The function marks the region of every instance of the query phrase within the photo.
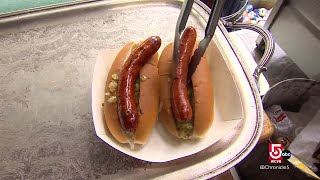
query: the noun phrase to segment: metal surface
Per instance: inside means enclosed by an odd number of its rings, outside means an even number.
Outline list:
[[[320,81],[316,81],[311,79],[301,78],[294,78],[292,79],[288,79],[280,82],[276,84],[269,89],[265,95],[262,100],[263,106],[266,109],[273,105],[290,106],[295,105],[300,103],[300,104],[305,101],[311,96],[320,96]]]
[[[233,23],[224,22],[224,25],[229,28],[236,29],[243,29],[241,28],[252,30],[260,34],[263,39],[265,43],[265,49],[263,55],[258,63],[258,64],[254,72],[253,71],[253,76],[255,80],[258,87],[259,89],[259,79],[260,75],[262,72],[267,70],[266,66],[267,64],[270,60],[273,55],[275,48],[275,43],[271,34],[268,30],[258,25],[254,24],[241,23],[237,23],[233,24]]]
[[[241,20],[242,18],[243,13],[246,9],[248,2],[248,0],[243,0],[241,3],[242,7],[240,9],[233,13],[223,17],[221,17],[221,20],[227,21],[235,23]]]
[[[94,64],[98,53],[104,48],[119,48],[128,41],[137,40],[152,35],[159,35],[166,42],[173,42],[175,24],[178,17],[182,1],[166,0],[168,1],[103,1],[32,13],[0,19],[0,88],[0,134],[0,179],[113,179],[128,178],[133,179],[166,178],[187,179],[196,178],[203,179],[217,175],[229,169],[247,156],[257,142],[262,129],[262,107],[258,91],[248,69],[241,59],[237,59],[233,45],[228,43],[226,31],[220,22],[214,40],[222,47],[221,51],[227,59],[226,64],[231,69],[233,77],[238,84],[244,107],[245,118],[243,123],[214,145],[192,156],[165,163],[150,163],[135,159],[115,150],[99,139],[95,134],[92,121],[91,106],[91,81]],[[189,18],[189,24],[204,32],[204,25],[210,13],[209,9],[197,0]],[[199,31],[198,39],[204,35]]]
[[[235,30],[238,29],[248,29],[256,32],[261,36],[264,41],[265,45],[264,49],[264,53],[259,62],[253,73],[253,77],[255,80],[256,84],[258,87],[258,89],[260,89],[259,84],[259,79],[260,75],[262,72],[267,70],[266,66],[270,60],[274,53],[275,47],[275,43],[273,39],[272,34],[265,28],[255,24],[244,23],[240,23],[238,22],[242,19],[242,15],[245,10],[246,10],[246,6],[249,0],[245,0],[242,7],[236,12],[230,15],[223,17],[221,17],[221,20],[225,26],[227,28]]]
[[[191,12],[194,1],[195,0],[184,0],[184,2],[182,5],[179,17],[178,18],[175,31],[174,44],[174,49],[173,58],[175,63],[179,62],[178,61],[179,45],[180,47],[181,35],[183,34],[181,34],[184,30],[189,17],[190,13]]]
[[[11,0],[6,0],[8,1],[3,1],[0,3],[4,6],[0,7],[0,18],[12,16],[21,14],[25,13],[29,13],[39,11],[51,9],[68,6],[73,5],[80,4],[88,2],[96,1],[98,0],[44,0],[40,1],[26,0],[20,0],[12,2]]]

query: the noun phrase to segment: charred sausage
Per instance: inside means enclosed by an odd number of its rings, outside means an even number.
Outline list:
[[[189,64],[193,51],[196,39],[196,30],[192,27],[187,27],[182,35],[180,44],[179,48],[179,52],[178,61],[176,65],[175,74],[176,75],[173,80],[171,86],[171,104],[173,115],[177,122],[188,122],[192,120],[193,113],[188,96],[187,91],[187,82],[188,68]]]
[[[118,92],[117,90],[118,99],[117,106],[119,118],[121,125],[125,131],[135,132],[138,123],[139,115],[137,109],[137,105],[135,101],[134,91],[135,87],[135,82],[139,74],[140,69],[144,66],[151,57],[157,52],[161,45],[161,41],[160,37],[156,36],[152,36],[147,39],[132,52],[123,66],[120,73],[118,84]]]

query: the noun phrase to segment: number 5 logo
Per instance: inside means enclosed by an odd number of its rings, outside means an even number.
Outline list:
[[[274,159],[279,159],[281,157],[282,151],[282,144],[270,144],[271,146],[271,153],[270,150],[270,146],[269,149],[269,155]]]
[[[270,163],[281,163],[282,161],[282,157],[283,145],[281,144],[269,144],[269,157]]]

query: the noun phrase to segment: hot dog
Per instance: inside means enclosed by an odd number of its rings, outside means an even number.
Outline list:
[[[124,130],[131,132],[135,132],[138,121],[139,116],[135,100],[135,94],[134,92],[135,82],[140,71],[140,70],[144,65],[152,56],[152,55],[156,53],[160,47],[161,43],[161,39],[157,36],[153,36],[144,41],[139,47],[132,52],[128,59],[125,63],[121,71],[121,72],[118,84],[118,113],[121,124]]]
[[[161,44],[161,39],[157,36],[153,36],[148,38],[140,44],[130,43],[124,46],[118,54],[110,69],[107,80],[106,89],[106,94],[104,106],[105,118],[109,131],[120,143],[141,144],[145,144],[149,136],[156,121],[159,107],[159,78],[157,65],[158,63],[158,54],[157,52]]]
[[[188,26],[182,35],[179,50],[178,61],[176,65],[173,60],[173,45],[171,44],[167,45],[162,52],[159,61],[160,91],[160,101],[162,105],[162,108],[159,115],[159,118],[170,133],[179,138],[187,139],[203,137],[211,126],[213,122],[213,88],[209,65],[206,54],[202,58],[191,78],[191,83],[187,84],[188,65],[189,65],[191,57],[194,52],[194,48],[196,39],[196,33],[194,28]]]
[[[181,38],[181,43],[179,49],[179,58],[177,63],[175,72],[176,77],[174,77],[171,87],[171,102],[173,114],[175,119],[180,122],[191,122],[193,114],[187,92],[187,80],[188,68],[189,62],[191,58],[196,39],[196,32],[194,28],[188,26],[184,32]]]

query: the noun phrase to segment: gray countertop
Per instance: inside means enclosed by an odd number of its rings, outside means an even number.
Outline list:
[[[109,12],[103,20],[102,10],[99,19],[91,10],[84,16],[75,21],[77,14],[72,14],[67,18],[58,14],[54,16],[40,18],[30,21],[17,21],[6,24],[1,23],[0,30],[0,107],[0,179],[91,179],[137,168],[147,167],[149,163],[135,159],[115,150],[96,136],[93,124],[91,110],[91,80],[95,60],[101,49],[119,47],[131,38],[131,30],[125,27],[121,31],[120,24],[113,21],[115,15]],[[110,44],[108,40],[112,37],[116,38],[120,32],[128,39]],[[100,28],[93,29],[98,23]],[[109,31],[104,30],[109,27]]]
[[[89,46],[96,46],[97,49],[90,49],[86,48],[86,37],[93,35],[88,31],[78,31],[75,23],[72,33],[56,27],[33,29],[25,33],[16,33],[0,35],[0,55],[0,105],[0,179],[79,179],[96,178],[108,174],[113,174],[120,170],[124,170],[147,166],[149,164],[124,155],[97,138],[94,129],[91,112],[91,76],[95,61],[89,58],[88,52],[92,54],[98,54],[98,49],[105,44],[93,44]],[[70,41],[69,51],[66,52],[63,41]],[[75,58],[74,53],[81,53]],[[74,51],[81,48],[83,52]],[[122,163],[115,163],[115,161],[125,161]],[[38,43],[41,38],[43,43]],[[55,34],[61,34],[57,38]],[[33,47],[30,52],[29,46]]]

